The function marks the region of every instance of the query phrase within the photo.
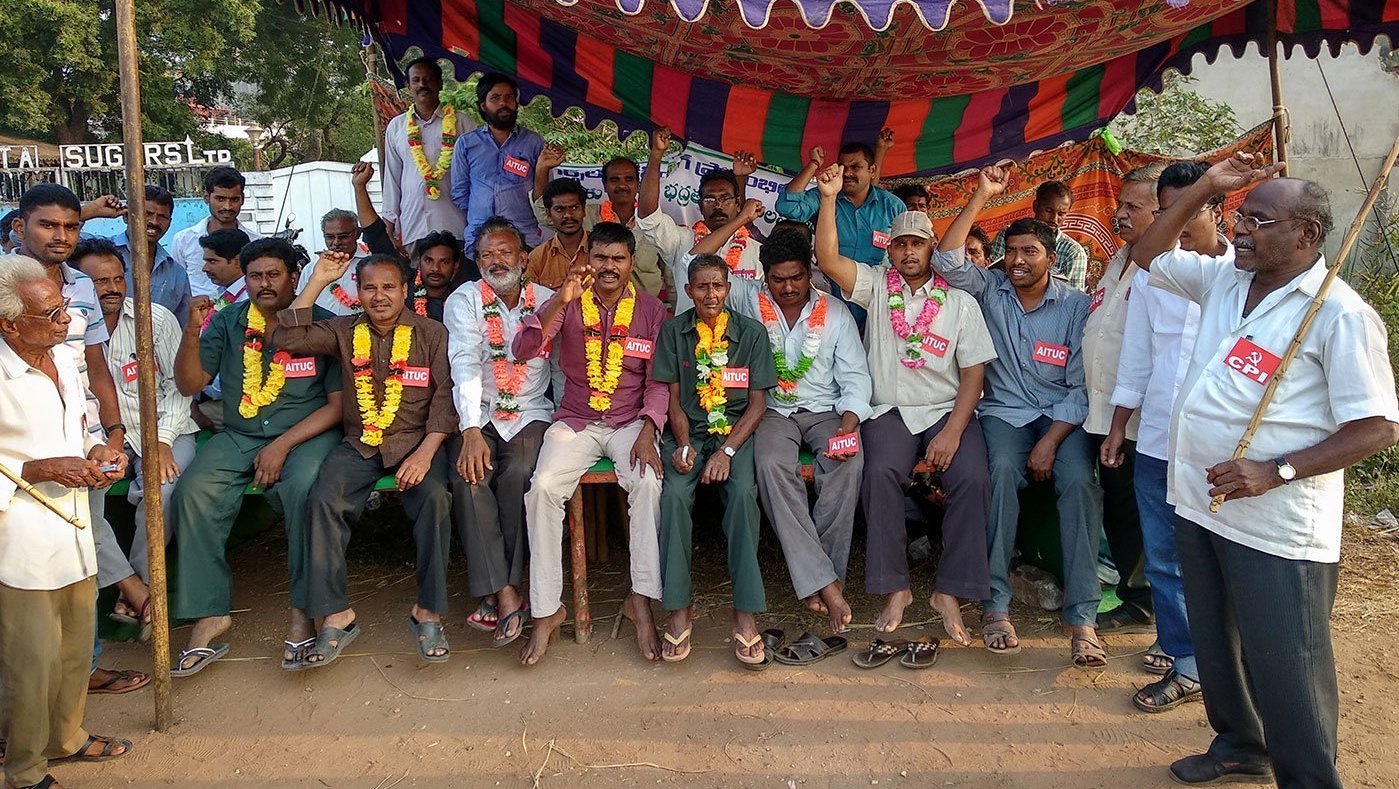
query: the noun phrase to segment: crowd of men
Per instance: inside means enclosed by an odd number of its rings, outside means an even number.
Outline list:
[[[356,209],[324,216],[325,250],[305,266],[296,247],[241,224],[245,180],[228,166],[209,171],[204,190],[210,216],[162,245],[174,201],[157,186],[146,191],[157,370],[158,447],[142,447],[128,240],[83,237],[84,219],[122,214],[112,198],[83,204],[63,186],[37,185],[24,195],[10,229],[20,254],[0,259],[0,461],[33,489],[0,478],[0,681],[5,689],[6,786],[51,786],[50,761],[116,758],[133,746],[81,728],[87,693],[133,691],[150,677],[96,668],[95,589],[118,584],[117,618],[149,625],[143,507],[132,552],[123,554],[103,513],[103,488],[154,461],[177,556],[173,616],[194,622],[171,673],[190,677],[228,654],[232,578],[224,546],[249,483],[285,517],[290,585],[284,671],[321,670],[342,655],[361,630],[348,593],[345,549],[380,477],[392,475],[413,530],[418,591],[406,622],[423,661],[449,660],[447,552],[455,529],[467,556],[472,625],[502,647],[530,632],[521,663],[544,660],[565,621],[561,544],[565,503],[589,467],[608,457],[629,502],[630,590],[623,606],[644,659],[680,663],[691,653],[693,507],[700,484],[718,488],[731,584],[734,657],[746,669],[812,664],[844,649],[852,614],[845,583],[855,523],[865,523],[865,592],[883,597],[878,635],[896,632],[913,602],[906,519],[911,480],[940,500],[942,552],[929,602],[953,642],[973,644],[961,607],[979,602],[982,645],[997,656],[1022,648],[1009,611],[1022,490],[1051,482],[1063,557],[1063,618],[1075,667],[1106,666],[1100,632],[1158,632],[1141,668],[1162,676],[1133,694],[1136,707],[1153,713],[1203,698],[1215,743],[1170,768],[1183,784],[1276,779],[1281,786],[1335,786],[1337,694],[1327,620],[1337,584],[1342,468],[1399,440],[1399,414],[1382,322],[1344,282],[1335,282],[1244,460],[1230,454],[1328,267],[1320,249],[1333,224],[1326,192],[1246,153],[1218,163],[1143,167],[1125,175],[1113,224],[1124,245],[1088,293],[1085,250],[1058,229],[1073,200],[1062,183],[1040,185],[1033,213],[991,238],[976,225],[980,210],[1009,186],[1010,170],[987,166],[963,210],[938,238],[926,213],[927,193],[878,187],[878,165],[892,138],[843,145],[832,163],[818,147],[777,201],[785,219],[764,236],[753,225],[764,208],[743,195],[753,156],[702,176],[699,222],[685,227],[660,210],[660,165],[671,136],[655,132],[646,169],[624,158],[603,167],[606,200],[594,205],[577,181],[548,177],[565,153],[517,123],[518,86],[502,74],[478,83],[479,126],[440,101],[441,69],[429,59],[408,66],[414,106],[387,126],[382,205],[369,199],[370,164],[352,172]],[[757,544],[764,515],[779,538],[794,593],[833,633],[782,642],[758,623],[767,606]],[[868,667],[902,656],[924,666],[937,657],[937,642],[875,639],[855,660]],[[1121,607],[1099,615],[1098,540],[1105,530],[1120,577]],[[1223,196],[1248,187],[1241,209],[1225,224]],[[801,452],[811,453],[814,501],[802,476]]]

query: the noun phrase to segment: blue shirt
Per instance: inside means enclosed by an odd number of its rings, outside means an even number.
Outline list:
[[[466,214],[464,242],[467,249],[473,252],[476,234],[483,223],[492,216],[503,216],[520,230],[527,245],[534,246],[540,244],[541,234],[531,203],[530,193],[533,186],[534,167],[545,143],[540,135],[518,124],[502,146],[497,144],[489,125],[483,125],[457,137],[450,172],[452,202]]]
[[[163,306],[174,315],[182,328],[187,320],[191,291],[188,275],[183,265],[176,261],[167,249],[157,242],[151,249],[153,263],[150,281],[152,302]],[[126,278],[128,293],[135,295],[131,263],[131,253],[127,231],[110,238],[120,253],[126,265]]]
[[[1089,297],[1051,276],[1041,303],[1027,313],[1006,273],[982,268],[967,261],[962,248],[949,252],[935,251],[930,263],[950,284],[967,292],[979,302],[998,356],[987,365],[984,395],[978,408],[980,415],[996,417],[1019,428],[1043,416],[1077,426],[1087,418],[1088,399],[1081,345],[1090,306]]]

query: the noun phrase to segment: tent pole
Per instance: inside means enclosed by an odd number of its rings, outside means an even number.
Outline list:
[[[1272,113],[1275,149],[1275,160],[1284,164],[1288,163],[1288,146],[1291,132],[1290,113],[1283,102],[1276,20],[1277,9],[1275,0],[1269,0],[1266,7],[1268,30],[1267,41],[1272,105]]]
[[[115,15],[122,108],[122,124],[127,191],[129,241],[136,317],[136,336],[140,414],[141,446],[150,454],[159,442],[156,381],[151,305],[151,250],[144,231],[146,225],[145,184],[138,57],[135,29],[135,0],[115,0]],[[156,731],[165,731],[172,724],[172,710],[163,507],[159,491],[161,487],[159,463],[142,463],[143,485],[148,494],[145,498],[151,609],[153,624],[152,649]]]

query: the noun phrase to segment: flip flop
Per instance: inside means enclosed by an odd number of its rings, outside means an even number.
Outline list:
[[[74,762],[104,762],[123,757],[131,753],[133,747],[131,741],[98,735],[89,735],[85,743],[74,753],[67,756],[48,760],[49,764],[54,764]],[[101,753],[94,755],[86,755],[86,751],[94,744],[104,744]],[[112,753],[119,746],[125,749],[120,753]]]
[[[409,627],[415,638],[420,656],[426,661],[432,663],[439,663],[446,662],[450,656],[450,648],[443,632],[443,622],[421,622],[410,614],[409,619]],[[429,655],[427,651],[439,648],[448,650],[439,655]]]
[[[792,666],[807,666],[820,661],[831,655],[845,651],[848,647],[848,640],[841,636],[832,636],[821,638],[807,632],[798,639],[781,648],[775,658],[777,662]]]
[[[751,639],[747,639],[737,632],[732,633],[735,642],[745,648],[750,648],[760,641],[764,644],[763,657],[755,659],[749,656],[741,655],[735,649],[735,656],[746,669],[754,671],[762,671],[768,668],[773,662],[772,652],[778,649],[785,638],[785,632],[779,629],[768,629]]]
[[[900,655],[908,648],[909,644],[907,640],[901,640],[886,641],[876,638],[870,644],[866,651],[858,653],[852,655],[852,662],[859,667],[865,669],[872,669],[879,668]]]
[[[151,676],[142,672],[131,670],[119,670],[113,672],[111,677],[96,688],[90,688],[87,693],[91,694],[114,695],[132,692],[146,686],[152,680]],[[140,677],[145,678],[136,684],[120,689],[114,689],[113,686],[121,682],[132,680]]]
[[[932,667],[937,661],[940,652],[938,639],[934,639],[930,641],[914,641],[909,644],[904,654],[900,659],[900,665],[910,669],[924,669]]]
[[[170,672],[172,677],[186,677],[191,676],[201,671],[207,666],[227,654],[229,650],[229,643],[217,643],[210,647],[194,647],[183,650],[174,662],[175,666]],[[188,668],[180,668],[187,657],[197,657],[196,663]]]
[[[285,651],[293,653],[293,658],[289,660],[284,657],[281,663],[281,669],[288,671],[297,670],[297,666],[304,663],[306,654],[314,644],[316,640],[314,636],[299,642],[292,642],[288,640],[284,640]]]
[[[483,632],[493,633],[496,629],[499,621],[498,608],[483,598],[475,612],[467,618],[466,623],[471,627]]]
[[[140,643],[149,643],[151,636],[154,622],[146,618],[151,605],[151,598],[148,594],[147,599],[140,608],[136,617],[114,611],[109,615],[109,619],[117,623],[139,627],[138,638]]]
[[[526,604],[519,609],[499,619],[497,625],[492,631],[494,635],[492,646],[497,648],[506,646],[514,642],[523,634],[524,626],[523,622],[513,635],[501,635],[509,631],[511,624],[514,620],[526,618],[529,614],[529,606]]]
[[[329,627],[323,627],[319,632],[312,647],[308,652],[305,659],[297,666],[289,670],[299,671],[324,667],[335,661],[346,647],[356,639],[360,631],[356,623],[352,622],[344,629]],[[323,659],[319,661],[312,661],[308,658],[312,655],[321,655]]]
[[[662,652],[662,661],[676,663],[685,660],[690,654],[692,649],[691,636],[692,628],[688,627],[677,637],[666,631],[662,631],[663,638],[678,650],[671,656],[667,656]],[[684,650],[680,650],[681,644],[684,644]]]

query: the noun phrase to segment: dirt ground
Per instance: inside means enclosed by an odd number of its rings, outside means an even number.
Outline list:
[[[1014,614],[1026,649],[1012,658],[948,645],[933,670],[858,669],[845,653],[801,670],[775,665],[762,674],[742,670],[732,657],[720,535],[700,537],[695,653],[681,665],[646,663],[637,655],[629,622],[611,637],[625,582],[625,555],[615,549],[610,563],[592,569],[595,639],[585,647],[573,643],[571,625],[542,665],[527,670],[518,664],[519,645],[492,650],[487,637],[461,624],[473,602],[465,596],[464,564],[453,562],[452,659],[434,666],[417,659],[404,621],[415,592],[409,552],[404,548],[353,547],[351,594],[364,632],[344,659],[325,669],[288,675],[276,666],[285,618],[284,542],[274,530],[234,554],[236,621],[230,656],[193,678],[175,681],[175,726],[155,734],[151,691],[89,699],[89,729],[135,739],[136,753],[113,763],[55,767],[56,777],[71,786],[292,787],[565,787],[578,786],[803,787],[1167,787],[1169,762],[1205,748],[1211,737],[1199,703],[1154,716],[1134,712],[1128,696],[1151,678],[1139,669],[1150,635],[1107,638],[1112,660],[1106,671],[1070,669],[1067,644],[1049,614],[1021,609]],[[1396,682],[1399,540],[1357,528],[1349,533],[1335,626],[1341,690],[1341,773],[1350,787],[1399,787],[1399,709],[1390,703]],[[773,537],[765,533],[763,555],[772,612],[761,621],[795,636],[821,623],[797,608]],[[932,568],[918,566],[914,591],[922,596],[901,636],[943,636],[926,603]],[[149,654],[138,644],[109,644],[103,666],[149,668]],[[852,650],[871,639],[875,599],[853,593],[857,611]],[[189,631],[178,629],[172,639],[181,646]]]

